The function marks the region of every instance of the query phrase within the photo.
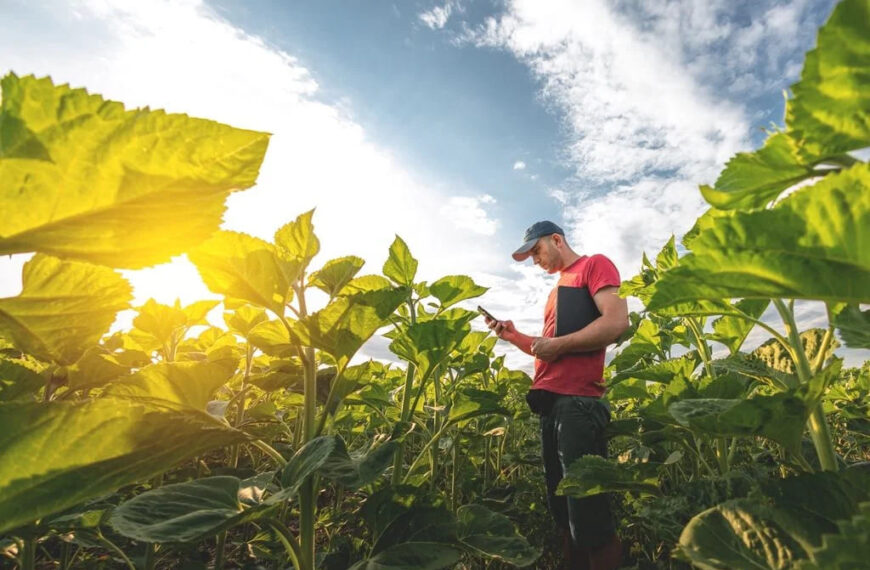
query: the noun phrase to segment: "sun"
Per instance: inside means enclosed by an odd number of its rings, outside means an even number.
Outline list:
[[[220,295],[210,292],[200,277],[195,266],[188,259],[185,254],[171,258],[170,262],[139,270],[122,271],[123,276],[128,279],[133,287],[134,298],[131,305],[140,306],[151,298],[160,303],[170,305],[178,298],[183,306],[196,301],[208,299],[221,299]]]

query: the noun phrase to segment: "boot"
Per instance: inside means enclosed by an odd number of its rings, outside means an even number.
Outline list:
[[[562,534],[562,555],[563,563],[561,567],[564,570],[590,570],[588,552],[575,546],[569,530],[565,529]]]
[[[589,552],[588,556],[589,564],[588,566],[589,570],[616,570],[622,565],[623,559],[622,545],[621,541],[615,532],[610,539],[601,546]]]

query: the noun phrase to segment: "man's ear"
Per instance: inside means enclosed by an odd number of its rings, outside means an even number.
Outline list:
[[[559,234],[551,234],[551,239],[556,247],[561,247],[561,245],[565,243],[564,240],[563,236]]]

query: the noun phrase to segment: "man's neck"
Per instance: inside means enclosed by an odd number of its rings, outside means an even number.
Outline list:
[[[581,256],[572,250],[568,250],[565,255],[562,261],[563,261],[560,271],[561,272],[568,268],[583,256]]]

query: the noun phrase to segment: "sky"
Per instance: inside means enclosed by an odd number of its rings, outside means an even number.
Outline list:
[[[145,105],[274,133],[256,187],[231,195],[223,227],[270,239],[277,228],[311,208],[322,245],[320,261],[351,253],[368,260],[363,272],[379,272],[395,234],[403,237],[420,263],[419,278],[431,281],[448,274],[465,274],[491,289],[480,301],[496,316],[513,319],[521,331],[539,332],[544,301],[553,280],[534,267],[510,260],[527,225],[548,218],[563,226],[577,252],[608,254],[626,279],[637,273],[642,252],[656,253],[671,234],[682,235],[705,208],[697,185],[713,182],[730,155],[759,147],[770,125],[783,123],[783,91],[799,77],[803,57],[834,5],[830,0],[758,1],[710,0],[407,0],[403,1],[129,0],[0,0],[0,73],[45,75],[135,107]],[[184,303],[210,296],[191,265],[182,257],[161,266],[126,274],[134,285],[137,305],[152,297],[167,304],[179,296]],[[17,294],[24,255],[0,259],[0,297]],[[798,313],[806,327],[818,322],[821,304],[804,304]],[[529,368],[528,357],[502,346],[511,365]],[[386,356],[386,340],[376,340],[364,348],[369,356]],[[868,351],[846,351],[847,364],[865,360]]]

